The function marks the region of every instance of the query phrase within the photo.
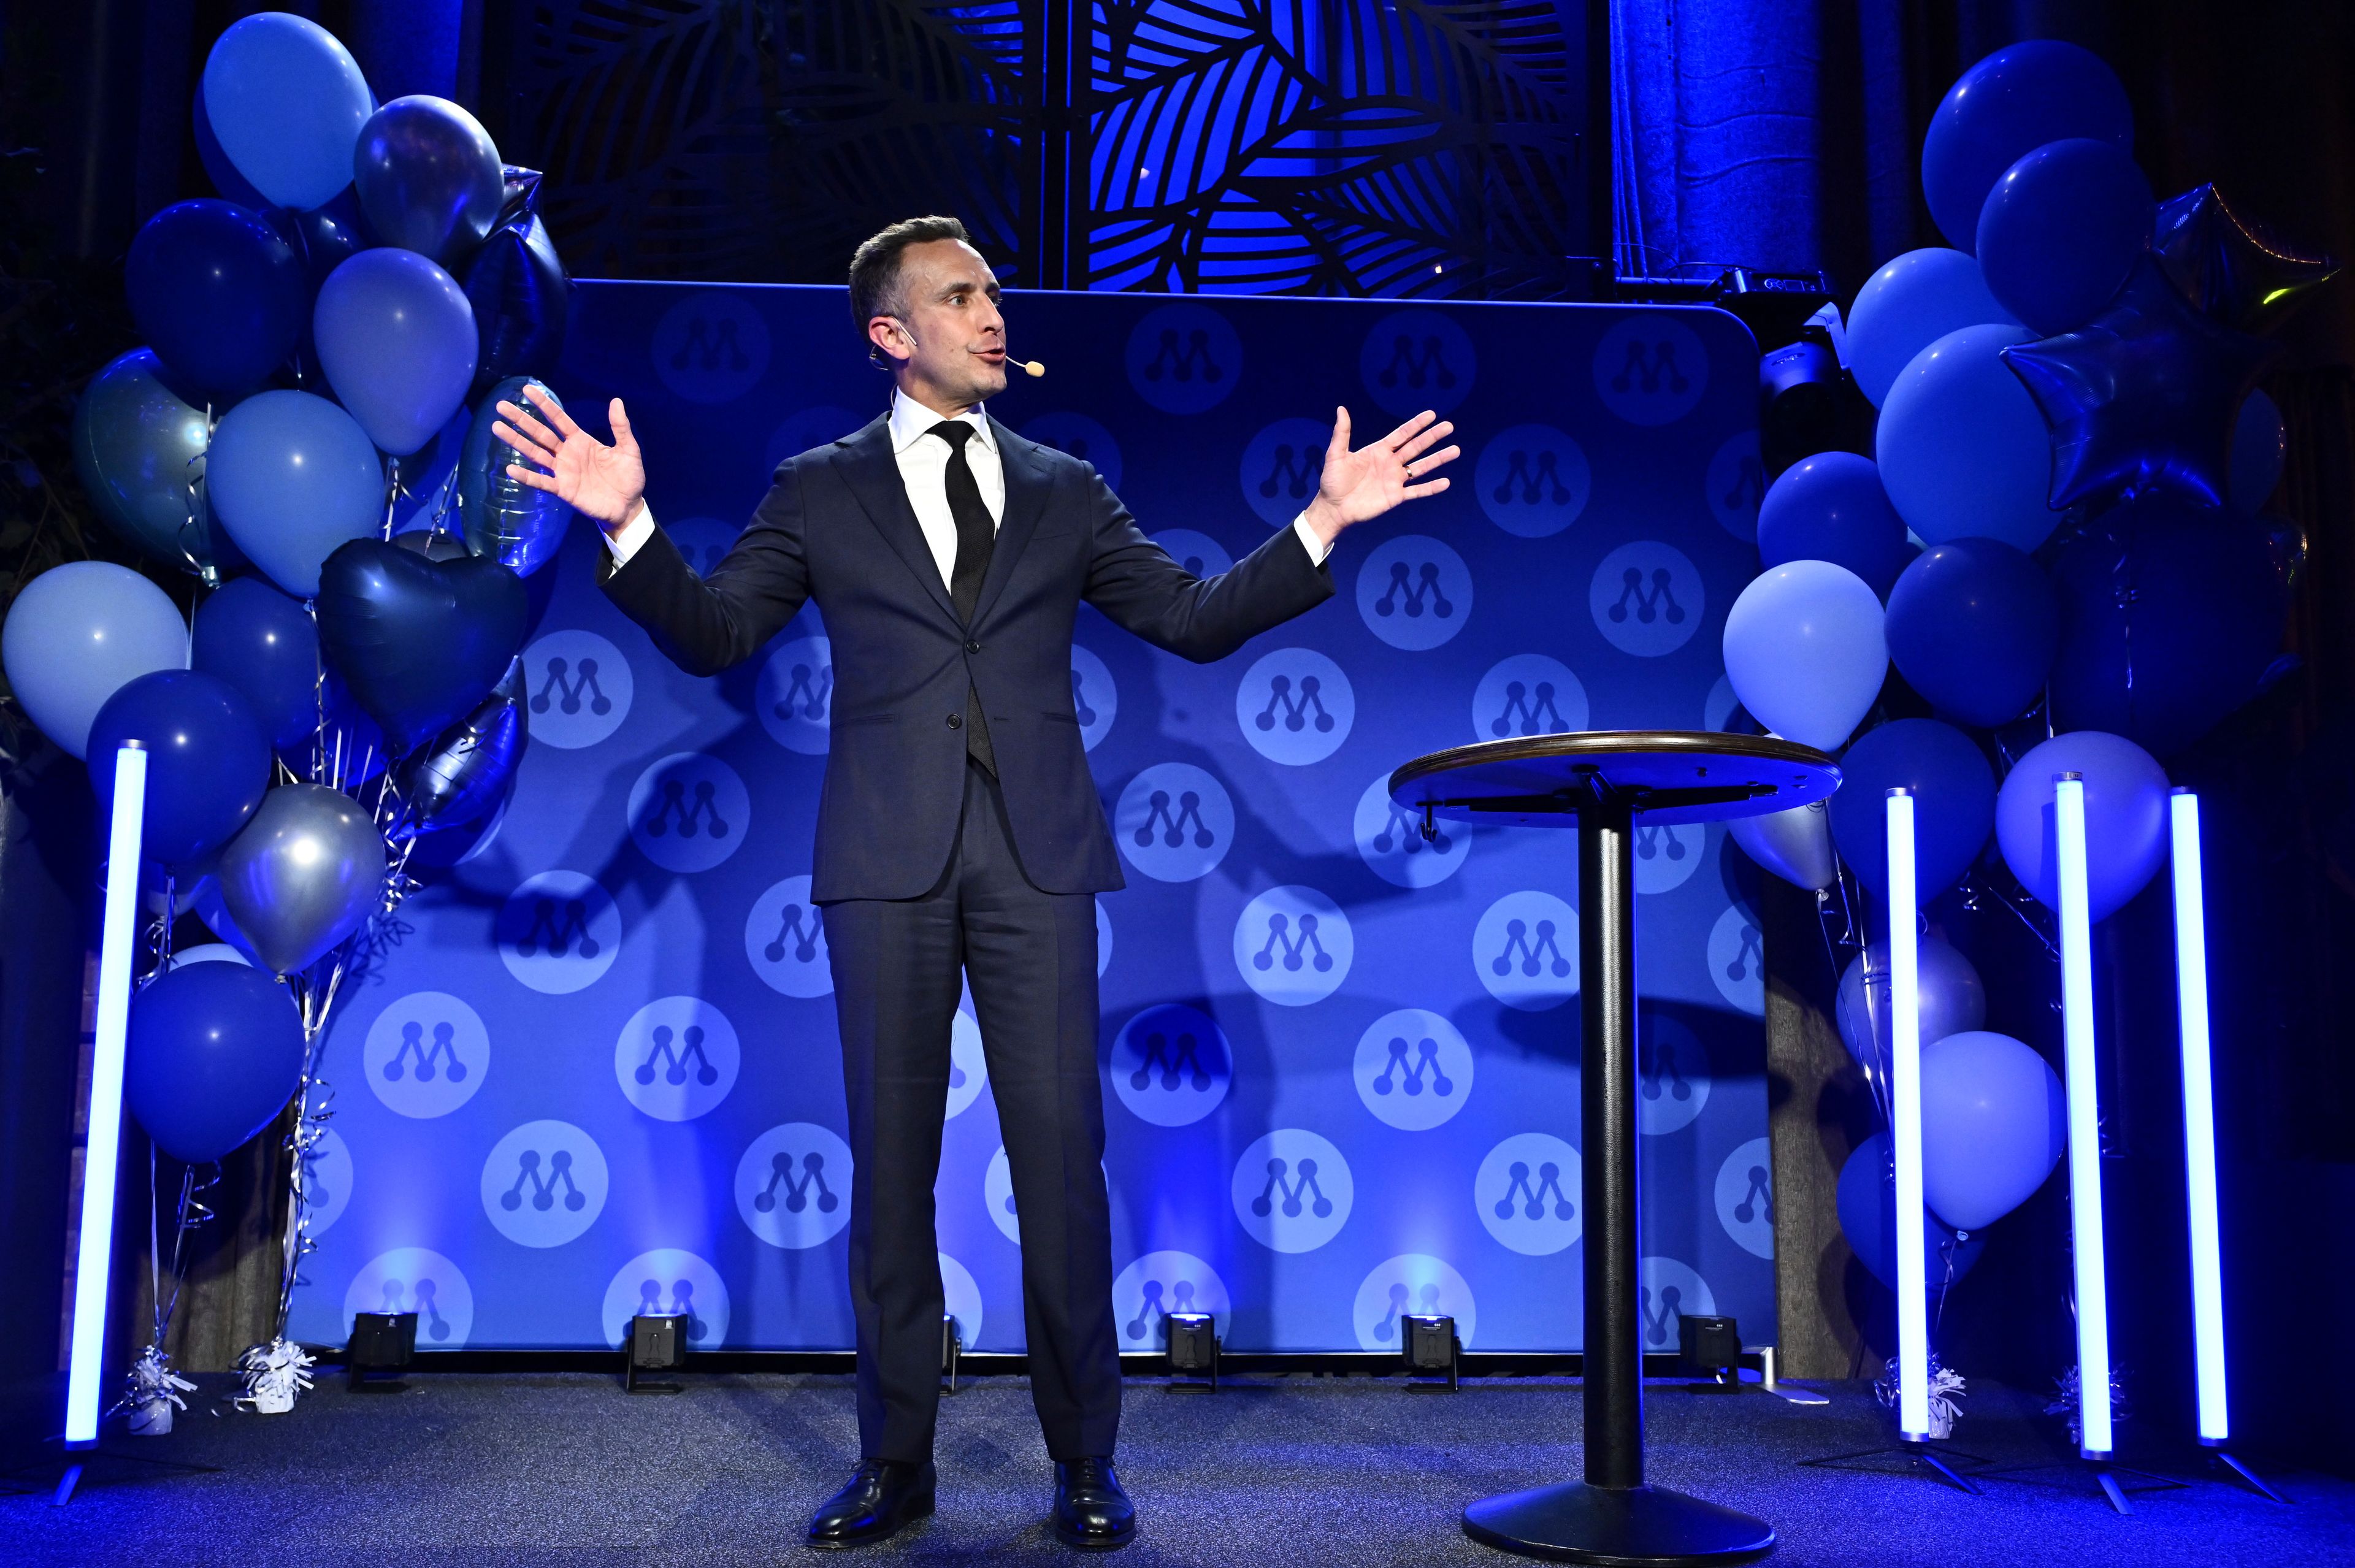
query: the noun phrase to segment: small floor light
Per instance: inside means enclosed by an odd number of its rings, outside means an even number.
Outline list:
[[[2056,774],[2054,813],[2059,903],[2073,1264],[2074,1276],[2081,1457],[2105,1463],[2113,1455],[2110,1357],[2107,1332],[2106,1291],[2083,781],[2080,773]],[[2104,1475],[2105,1491],[2115,1485]]]
[[[1452,1316],[1433,1314],[1406,1314],[1401,1317],[1402,1347],[1406,1367],[1411,1380],[1416,1377],[1444,1375],[1448,1392],[1460,1392],[1460,1343]],[[1410,1381],[1411,1389],[1437,1389],[1439,1384]]]
[[[1172,1377],[1171,1388],[1217,1388],[1220,1359],[1220,1346],[1211,1314],[1179,1312],[1167,1314],[1168,1365]],[[1179,1377],[1207,1377],[1207,1383],[1178,1381]]]
[[[1681,1370],[1689,1375],[1706,1377],[1721,1387],[1738,1391],[1741,1342],[1737,1321],[1732,1317],[1678,1315],[1678,1352]]]
[[[960,1325],[953,1315],[944,1312],[943,1321],[942,1358],[943,1372],[947,1380],[946,1392],[952,1395],[956,1392],[960,1360],[963,1349]]]
[[[685,1365],[687,1337],[693,1322],[689,1314],[636,1314],[629,1320],[624,1389],[629,1393],[675,1393],[681,1391],[680,1383],[647,1381],[644,1373],[677,1371]]]
[[[410,1365],[414,1353],[418,1317],[417,1312],[361,1312],[355,1313],[346,1351],[346,1365],[350,1387],[355,1391],[373,1387],[395,1392],[405,1385],[399,1376]],[[371,1384],[368,1380],[372,1373],[394,1373],[392,1381]]]

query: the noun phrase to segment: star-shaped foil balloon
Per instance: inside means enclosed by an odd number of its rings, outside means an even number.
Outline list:
[[[2239,405],[2277,347],[2192,311],[2152,257],[2143,257],[2106,311],[2080,330],[2001,349],[2001,357],[2029,389],[2050,428],[2053,455],[2049,505],[2059,510],[2090,498],[2113,497],[2155,486],[2172,487],[2213,506],[2225,504],[2230,437]]]
[[[2316,288],[2338,273],[2339,262],[2326,256],[2306,256],[2281,243],[2264,228],[2234,213],[2213,185],[2202,185],[2168,201],[2159,209],[2153,247],[2162,267],[2190,304],[2205,315],[2246,332],[2271,332]]]

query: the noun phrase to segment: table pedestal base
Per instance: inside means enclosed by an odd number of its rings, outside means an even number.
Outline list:
[[[1735,1563],[1760,1555],[1774,1546],[1774,1530],[1763,1520],[1672,1490],[1646,1485],[1608,1489],[1573,1481],[1487,1499],[1465,1507],[1463,1517],[1464,1532],[1483,1543],[1521,1555],[1554,1561],[1640,1568]]]

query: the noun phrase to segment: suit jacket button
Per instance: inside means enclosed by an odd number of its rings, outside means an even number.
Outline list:
[[[947,716],[946,723],[948,728],[954,730],[962,727],[963,720],[960,714],[953,713]]]
[[[969,654],[978,654],[981,650],[981,645],[976,641],[969,641],[965,645],[965,651]]]

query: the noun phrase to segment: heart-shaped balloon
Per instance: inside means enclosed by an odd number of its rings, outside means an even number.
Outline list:
[[[528,619],[528,598],[522,580],[497,560],[480,558],[438,560],[375,539],[349,542],[335,549],[323,566],[316,607],[323,652],[344,677],[358,705],[381,726],[395,755],[404,755],[465,717],[496,687],[523,642]]]

